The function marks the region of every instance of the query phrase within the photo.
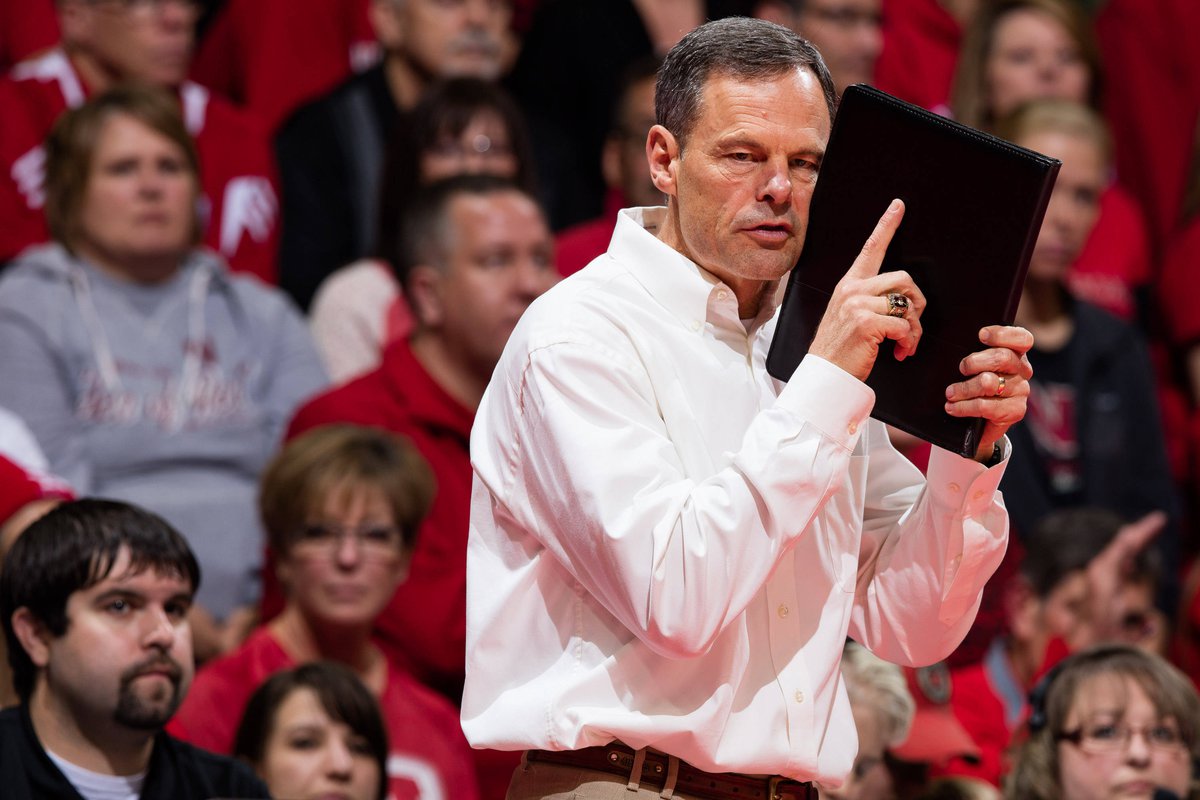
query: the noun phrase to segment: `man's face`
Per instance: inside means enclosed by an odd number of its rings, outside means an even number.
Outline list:
[[[455,77],[474,77],[493,80],[500,76],[504,64],[505,46],[511,14],[511,3],[507,0],[392,0],[402,41],[395,43],[413,65],[431,79]]]
[[[129,551],[122,548],[107,577],[87,589],[71,593],[66,608],[68,626],[63,636],[44,638],[44,650],[30,654],[40,671],[37,691],[45,691],[52,705],[71,715],[81,730],[113,723],[135,730],[155,730],[163,726],[175,711],[189,687],[194,672],[191,635],[186,615],[194,592],[186,578],[149,569],[131,573]]]
[[[854,83],[873,83],[875,65],[882,48],[882,0],[805,0],[802,11],[797,16],[797,32],[809,40],[821,53],[832,75],[839,94]]]
[[[655,109],[654,105],[655,77],[649,76],[631,85],[624,96],[616,129],[606,142],[603,167],[606,183],[621,189],[627,203],[634,206],[654,206],[663,204],[663,197],[653,183],[646,163],[645,148],[648,130],[655,124]]]
[[[556,282],[551,234],[535,202],[518,191],[503,191],[486,194],[460,194],[451,201],[447,216],[445,260],[436,274],[433,300],[422,313],[422,324],[436,331],[450,353],[476,374],[489,378],[514,327],[530,303]]]
[[[730,285],[742,300],[741,285],[779,279],[793,267],[803,245],[811,197],[830,131],[831,120],[820,85],[812,71],[796,69],[769,80],[746,82],[724,75],[712,75],[703,88],[699,116],[681,151],[672,134],[656,126],[649,145],[656,186],[671,198],[668,218],[660,234],[662,240]],[[671,162],[662,169],[653,154],[655,136],[662,137]]]
[[[194,29],[200,6],[196,0],[67,0],[61,8],[65,42],[94,61],[113,80],[130,80],[165,87],[177,87],[186,77],[194,42]]]

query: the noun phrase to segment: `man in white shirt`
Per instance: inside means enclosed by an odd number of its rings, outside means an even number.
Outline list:
[[[907,664],[933,663],[951,652],[971,625],[984,583],[1004,555],[1008,518],[996,489],[1008,451],[1004,431],[1024,415],[1032,337],[1023,329],[993,326],[980,332],[985,347],[962,362],[963,382],[947,387],[947,413],[988,420],[976,461],[935,449],[927,481],[890,446],[883,424],[869,419],[874,397],[865,383],[883,339],[894,339],[898,359],[917,350],[924,298],[905,272],[877,273],[904,206],[894,201],[836,290],[807,356],[785,386],[765,373],[778,286],[801,250],[813,186],[830,130],[834,87],[815,49],[782,27],[756,20],[726,19],[693,30],[669,53],[657,79],[656,124],[646,141],[650,170],[668,207],[622,211],[609,252],[534,302],[511,337],[477,415],[471,446],[475,477],[468,559],[467,675],[462,725],[473,746],[527,750],[509,798],[649,796],[815,798],[811,780],[837,787],[852,767],[858,742],[838,663],[847,634],[886,660]]]

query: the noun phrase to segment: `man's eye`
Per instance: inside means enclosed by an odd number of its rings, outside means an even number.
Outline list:
[[[740,162],[748,162],[751,160],[751,156],[749,153],[741,152],[730,153],[730,159]]]
[[[132,606],[126,599],[115,599],[110,601],[109,601],[106,607],[109,612],[116,614],[124,614],[131,610]]]
[[[185,602],[173,602],[165,605],[164,609],[168,616],[176,620],[182,620],[186,617],[190,609],[190,604]]]

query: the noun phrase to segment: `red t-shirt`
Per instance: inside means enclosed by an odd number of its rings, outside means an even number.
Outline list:
[[[194,80],[228,97],[260,118],[272,131],[278,128],[297,107],[333,88],[353,72],[365,69],[377,62],[380,49],[368,17],[369,0],[229,0],[201,42],[190,72]]]
[[[1136,313],[1134,290],[1149,283],[1151,276],[1149,237],[1142,211],[1131,195],[1120,185],[1112,185],[1101,194],[1098,220],[1082,251],[1071,268],[1067,281],[1073,294],[1128,321],[1133,321]]]
[[[470,751],[461,730],[457,711],[447,700],[390,665],[386,685],[379,701],[389,738],[388,778],[390,800],[425,800],[449,798],[478,799],[478,793]],[[202,667],[178,711],[167,726],[169,734],[219,754],[231,754],[238,724],[250,696],[271,674],[297,666],[295,662],[265,627],[255,631],[239,649]]]
[[[1194,0],[1108,0],[1097,14],[1096,27],[1103,63],[1109,66],[1104,75],[1104,95],[1106,115],[1114,136],[1118,180],[1130,190],[1143,208],[1157,244],[1155,256],[1160,258],[1162,245],[1177,226],[1200,109],[1200,49],[1195,44],[1200,25],[1200,4]]]
[[[202,219],[207,219],[204,242],[223,255],[235,271],[253,273],[267,282],[275,283],[279,225],[278,188],[273,156],[265,130],[248,116],[198,84],[187,81],[178,89],[185,125],[194,138],[199,155]],[[0,184],[0,262],[10,260],[29,245],[46,241],[49,236],[43,212],[44,139],[63,110],[83,104],[89,93],[63,50],[57,49],[18,64],[0,86],[0,159],[4,172]]]
[[[4,73],[14,64],[40,51],[53,47],[59,40],[59,29],[54,0],[0,0],[0,74]]]
[[[960,24],[935,0],[883,0],[883,46],[875,68],[875,86],[916,105],[944,113],[949,104],[950,94],[962,36]]]

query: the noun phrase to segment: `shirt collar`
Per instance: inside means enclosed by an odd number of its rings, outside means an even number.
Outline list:
[[[716,315],[738,321],[737,302],[732,290],[716,276],[698,265],[659,239],[656,233],[666,217],[666,208],[662,207],[625,208],[619,212],[614,235],[609,248],[609,255],[622,263],[651,296],[686,326],[693,327]],[[779,295],[777,282],[766,289],[760,311],[751,328],[753,332],[774,316]]]

